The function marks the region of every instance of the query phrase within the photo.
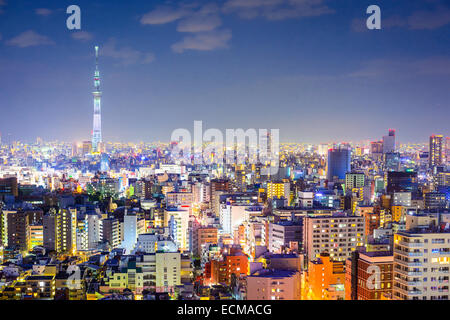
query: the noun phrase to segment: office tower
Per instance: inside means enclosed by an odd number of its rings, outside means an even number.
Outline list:
[[[417,172],[396,172],[392,171],[387,173],[387,184],[386,190],[389,195],[395,192],[406,192],[417,193],[418,187]]]
[[[353,173],[346,173],[345,178],[345,186],[347,190],[351,190],[355,188],[359,188],[364,187],[365,181],[365,177],[364,173],[355,173],[351,172]]]
[[[328,253],[321,253],[316,259],[309,261],[306,279],[306,297],[313,300],[344,300],[344,286],[345,280],[344,261],[336,261],[332,259]]]
[[[371,252],[361,251],[363,252],[354,251],[351,258],[346,260],[345,292],[346,300],[380,300],[384,294],[392,297],[393,275],[393,256],[392,252],[386,251],[375,251]]]
[[[351,159],[351,151],[348,147],[344,146],[338,146],[337,148],[333,148],[328,150],[327,168],[327,177],[328,181],[333,181],[337,179],[340,180],[345,180],[346,173],[350,171]]]
[[[92,152],[92,141],[83,141],[81,148],[81,152],[82,156],[83,156]]]
[[[438,166],[443,164],[444,162],[444,147],[443,142],[444,144],[443,136],[441,135],[432,135],[431,137],[430,135],[429,150],[429,166],[432,167]]]
[[[398,153],[389,152],[384,154],[384,162],[386,171],[399,171],[400,169],[400,154]]]
[[[246,300],[301,300],[301,277],[299,271],[285,270],[270,270],[264,269],[254,273],[246,278],[247,295]]]
[[[18,194],[18,188],[17,177],[9,177],[7,178],[0,179],[0,200],[2,200],[3,199],[5,195],[11,195],[17,198]]]
[[[375,141],[371,142],[371,149],[370,149],[372,156],[373,157],[375,158],[381,156],[383,153],[383,141]]]
[[[302,248],[303,234],[303,226],[301,222],[285,221],[281,221],[277,223],[269,223],[269,244],[268,251],[275,253],[283,253],[284,249],[289,248],[293,242],[298,248]]]
[[[450,296],[449,291],[449,270],[450,252],[449,248],[450,238],[450,228],[445,223],[438,225],[436,216],[431,216],[424,214],[406,215],[406,230],[394,234],[394,270],[393,299],[398,300],[449,300]]]
[[[304,227],[303,236],[303,247],[308,259],[314,259],[320,257],[320,254],[326,252],[330,254],[330,258],[334,260],[344,261],[350,256],[351,252],[355,250],[357,246],[362,246],[364,243],[364,217],[359,216],[335,215],[336,216],[306,217],[303,220]]]
[[[389,153],[393,153],[395,150],[395,130],[391,129],[389,129],[389,132],[387,136],[383,136],[383,154]]]
[[[100,81],[100,77],[98,65],[98,51],[99,47],[95,45],[96,67],[94,77],[94,87],[95,89],[93,93],[94,99],[94,108],[93,123],[93,127],[92,146],[93,152],[99,152],[99,145],[102,141],[101,124],[101,100]]]

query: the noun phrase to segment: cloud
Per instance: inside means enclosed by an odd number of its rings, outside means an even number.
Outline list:
[[[306,17],[319,16],[334,13],[334,10],[325,5],[323,0],[227,0],[222,9],[224,13],[235,13],[240,17],[246,19],[251,19],[259,17],[265,18],[268,20],[281,20]]]
[[[227,48],[228,46],[228,42],[232,36],[230,30],[216,30],[212,31],[197,33],[184,37],[184,39],[172,45],[172,50],[177,53],[181,53],[187,50],[211,51],[211,50]]]
[[[190,17],[186,19],[180,21],[177,27],[177,31],[182,32],[200,32],[209,31],[213,30],[222,24],[221,18],[217,15],[208,15],[198,14]]]
[[[316,16],[335,12],[324,4],[324,0],[227,0],[219,6],[217,3],[208,3],[201,5],[195,2],[189,5],[183,4],[176,6],[160,6],[142,16],[140,23],[146,25],[153,25],[164,24],[179,21],[176,28],[177,32],[190,33],[193,35],[186,36],[180,41],[171,46],[174,52],[181,53],[187,50],[195,50],[208,51],[216,49],[228,48],[228,43],[232,36],[231,31],[227,29],[220,30],[216,29],[222,25],[222,19],[224,14],[236,14],[241,17],[247,19],[259,17],[263,17],[269,20],[280,20],[294,18]]]
[[[23,48],[32,46],[45,45],[51,45],[55,43],[47,37],[43,35],[41,35],[32,30],[28,30],[11,39],[7,42],[8,45],[15,46]]]
[[[153,53],[147,53],[134,49],[130,47],[117,48],[115,39],[110,39],[101,49],[101,54],[105,56],[110,57],[116,60],[122,65],[128,65],[140,63],[141,64],[145,64],[150,63],[154,61],[155,57]]]
[[[48,16],[52,14],[53,12],[52,10],[45,8],[37,8],[35,11],[36,14],[42,16]]]
[[[93,37],[94,36],[90,33],[85,31],[79,31],[71,34],[72,38],[77,40],[84,41],[88,41],[92,39]]]
[[[154,25],[163,24],[175,21],[187,15],[192,11],[187,8],[183,7],[176,8],[166,7],[160,7],[143,15],[140,22],[145,25]]]

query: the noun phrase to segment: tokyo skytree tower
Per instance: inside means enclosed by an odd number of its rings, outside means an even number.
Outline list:
[[[102,141],[101,124],[101,100],[100,81],[100,77],[98,65],[98,51],[99,47],[95,45],[96,67],[94,77],[94,87],[95,89],[93,93],[94,101],[93,127],[92,142],[92,152],[100,152],[99,147],[99,143],[100,145]]]

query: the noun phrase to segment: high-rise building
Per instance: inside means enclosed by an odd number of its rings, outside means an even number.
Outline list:
[[[76,234],[77,218],[77,210],[74,208],[69,208],[65,209],[60,209],[60,212],[56,216],[56,249],[58,253],[69,253],[74,254],[77,249],[77,244],[76,242],[77,238]]]
[[[3,211],[7,218],[7,228],[8,242],[8,246],[16,248],[21,251],[24,251],[28,249],[28,227],[29,225],[27,213],[21,210],[12,210],[10,211]]]
[[[444,223],[440,227],[437,223],[438,219],[436,216],[423,214],[406,215],[406,231],[400,231],[394,235],[394,270],[393,299],[398,300],[449,300],[450,296],[449,292],[450,230]]]
[[[408,192],[417,193],[418,187],[417,172],[399,172],[391,171],[386,174],[387,177],[386,190],[389,195],[395,192]]]
[[[108,243],[112,248],[117,248],[120,244],[120,223],[118,219],[114,218],[111,218],[113,217],[102,220],[103,229],[103,233],[102,237],[103,241]]]
[[[135,212],[126,208],[125,209],[123,225],[123,240],[121,246],[123,248],[126,250],[126,253],[131,253],[135,246],[137,240],[138,234],[138,225],[137,217]]]
[[[96,67],[94,77],[94,90],[93,94],[94,98],[94,106],[93,125],[92,146],[93,152],[99,152],[99,144],[102,143],[101,120],[101,102],[100,79],[100,75],[98,65],[98,51],[99,47],[95,45]]]
[[[364,245],[364,217],[359,216],[335,215],[337,216],[305,217],[303,220],[304,227],[303,236],[303,247],[308,259],[311,260],[320,257],[320,253],[329,253],[331,259],[335,260],[344,261],[349,257],[352,251],[356,250],[356,247]]]
[[[444,163],[444,140],[442,135],[432,135],[431,137],[430,135],[429,150],[429,163],[430,167],[433,167],[441,165]]]
[[[43,244],[45,249],[49,251],[55,251],[56,249],[56,213],[54,210],[50,210],[48,213],[43,216]]]
[[[7,195],[11,195],[17,197],[18,195],[18,187],[17,178],[15,177],[10,177],[6,178],[0,179],[0,200],[2,200],[3,196]]]
[[[344,180],[347,172],[350,172],[351,158],[351,151],[348,147],[344,146],[338,146],[340,147],[330,149],[328,150],[327,169],[327,177],[328,181],[332,181],[337,179]]]
[[[383,136],[383,154],[388,153],[393,153],[395,150],[395,130],[391,129],[389,129],[389,132],[387,136]]]

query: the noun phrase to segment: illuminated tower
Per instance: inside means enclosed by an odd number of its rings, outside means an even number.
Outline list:
[[[444,139],[442,135],[432,135],[431,137],[430,135],[429,152],[429,163],[430,167],[441,165],[444,163],[444,149],[443,145]]]
[[[94,78],[94,87],[95,89],[93,93],[94,99],[94,107],[93,124],[92,147],[92,152],[99,152],[99,145],[102,141],[101,128],[101,101],[100,80],[100,76],[98,66],[98,51],[99,47],[95,45],[96,64],[96,68]]]

